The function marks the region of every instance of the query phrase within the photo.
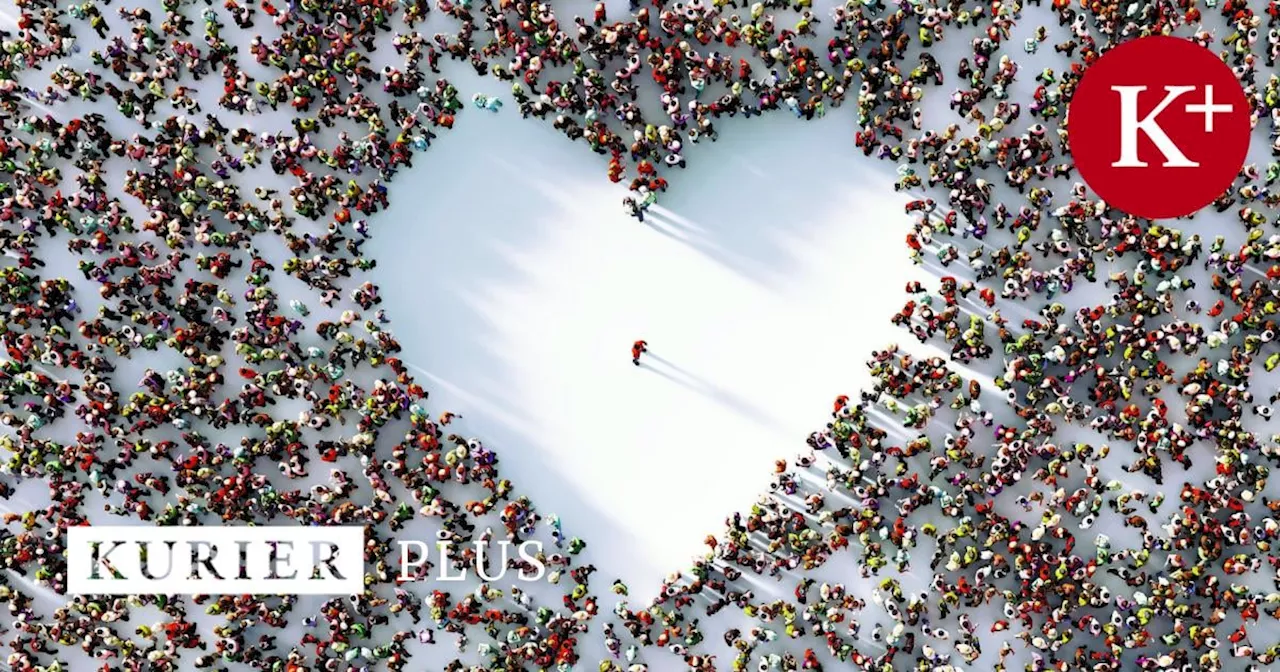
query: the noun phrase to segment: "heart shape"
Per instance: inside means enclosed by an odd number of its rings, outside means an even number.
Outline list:
[[[883,317],[900,308],[899,284],[915,274],[900,248],[905,197],[892,200],[887,165],[860,157],[829,138],[839,132],[839,120],[805,123],[779,118],[752,121],[755,134],[731,133],[703,150],[705,173],[694,167],[642,224],[616,206],[622,190],[600,180],[594,160],[543,126],[515,123],[500,116],[469,120],[435,145],[432,166],[451,166],[395,199],[370,253],[380,261],[374,274],[405,351],[400,355],[431,390],[432,412],[457,411],[459,431],[480,437],[503,458],[505,473],[544,511],[561,515],[567,532],[590,540],[590,560],[631,584],[636,600],[651,598],[662,577],[702,551],[701,538],[765,489],[773,460],[801,448],[835,395],[855,392],[865,377],[861,356],[901,336]],[[629,346],[644,337],[652,348],[639,369],[630,363]],[[804,157],[804,171],[778,162],[786,157]],[[502,186],[478,192],[487,181]]]

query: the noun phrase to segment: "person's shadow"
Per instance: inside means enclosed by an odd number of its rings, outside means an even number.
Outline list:
[[[678,364],[650,351],[646,351],[641,357],[640,368],[647,370],[725,407],[739,415],[770,429],[780,429],[781,425],[767,410],[759,408],[745,397],[711,382],[689,371]]]

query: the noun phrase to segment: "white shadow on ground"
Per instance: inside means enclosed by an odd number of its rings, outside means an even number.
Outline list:
[[[543,509],[561,515],[567,533],[589,540],[589,560],[621,575],[638,601],[651,597],[661,577],[705,550],[700,540],[766,488],[773,460],[796,453],[839,393],[855,395],[866,378],[862,363],[870,352],[900,337],[887,318],[901,307],[903,286],[912,270],[900,243],[909,225],[883,165],[848,150],[853,120],[839,114],[811,124],[777,116],[726,129],[722,141],[690,151],[691,168],[672,177],[673,187],[644,224],[627,217],[620,204],[624,190],[604,179],[605,160],[537,121],[522,121],[513,109],[494,115],[469,113],[396,188],[390,211],[381,215],[372,249],[387,311],[409,362],[431,393],[432,411],[450,410],[465,416],[450,428],[479,438],[498,451],[508,476]],[[630,345],[645,338],[653,351],[639,368],[630,361]]]

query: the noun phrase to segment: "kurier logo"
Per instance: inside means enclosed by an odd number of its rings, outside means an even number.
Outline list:
[[[1068,141],[1076,166],[1087,185],[1110,205],[1135,216],[1154,219],[1189,215],[1211,203],[1229,188],[1246,160],[1251,129],[1251,108],[1235,73],[1213,52],[1187,39],[1152,35],[1113,47],[1085,71],[1068,108]]]
[[[67,529],[68,595],[185,594],[353,595],[364,591],[365,529],[359,525],[337,526],[149,526],[78,526]],[[511,579],[529,582],[539,581],[546,574],[549,562],[540,540],[527,540],[517,545],[508,540],[472,539],[469,549],[458,549],[450,534],[440,531],[433,546],[422,540],[398,540],[400,563],[397,581],[403,583],[427,580],[453,582],[470,580],[472,569],[480,581],[497,581],[508,575],[508,569],[518,569]]]
[[[347,595],[359,593],[364,590],[364,527],[356,526],[81,526],[68,528],[68,594],[266,594]]]

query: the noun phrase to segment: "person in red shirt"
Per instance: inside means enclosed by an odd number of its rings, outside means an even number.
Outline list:
[[[632,351],[633,365],[639,366],[640,362],[640,358],[643,353],[647,352],[647,342],[643,340],[638,340],[633,344]]]

